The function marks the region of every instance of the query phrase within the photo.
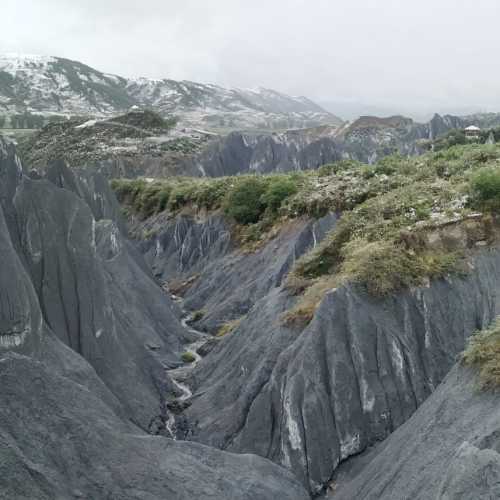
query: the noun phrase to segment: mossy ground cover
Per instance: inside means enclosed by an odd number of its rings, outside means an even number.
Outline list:
[[[492,233],[488,228],[500,207],[500,147],[493,145],[469,144],[456,146],[414,158],[388,157],[371,166],[348,160],[326,165],[315,171],[261,176],[243,176],[212,179],[173,178],[154,182],[119,180],[112,182],[118,198],[136,214],[146,217],[165,210],[175,213],[187,206],[210,210],[222,210],[232,220],[243,241],[259,241],[266,237],[282,220],[304,216],[319,217],[332,211],[342,215],[336,228],[315,248],[296,262],[288,281],[301,283],[299,294],[306,298],[308,289],[314,287],[310,297],[318,296],[317,290],[325,290],[325,284],[355,282],[375,295],[385,295],[402,288],[421,285],[431,278],[437,278],[452,272],[462,272],[465,253],[476,243],[490,243]],[[462,224],[458,237],[447,227]],[[309,315],[314,301],[301,308]]]

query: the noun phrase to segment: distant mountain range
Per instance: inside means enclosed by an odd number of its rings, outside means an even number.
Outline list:
[[[163,115],[176,114],[182,123],[191,126],[221,130],[250,129],[270,130],[312,127],[322,125],[340,125],[342,120],[305,97],[292,97],[270,89],[229,89],[215,85],[165,79],[156,80],[144,78],[130,79],[101,72],[82,63],[61,58],[32,55],[7,54],[0,56],[0,113],[8,116],[27,112],[48,115],[54,114],[104,117],[127,111],[133,106],[150,108]]]

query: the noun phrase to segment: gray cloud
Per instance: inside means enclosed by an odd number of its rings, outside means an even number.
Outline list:
[[[370,104],[388,111],[417,112],[476,109],[500,111],[500,67],[495,63],[500,45],[500,6],[497,0],[423,0],[416,2],[405,0],[266,0],[219,0],[210,2],[206,0],[30,0],[1,0],[0,50],[55,55],[76,59],[105,71],[131,76],[168,77],[246,87],[265,86],[293,94],[303,94],[320,101],[332,101],[344,105]]]

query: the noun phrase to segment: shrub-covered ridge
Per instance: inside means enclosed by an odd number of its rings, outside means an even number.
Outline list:
[[[330,211],[340,214],[341,218],[335,229],[314,249],[296,262],[289,280],[290,288],[301,293],[313,286],[318,291],[345,282],[356,282],[375,295],[383,295],[405,287],[422,285],[430,278],[437,278],[452,272],[466,272],[466,256],[472,247],[489,245],[495,238],[495,216],[500,204],[500,148],[494,145],[472,145],[458,146],[410,159],[399,156],[388,157],[373,165],[365,165],[352,161],[342,161],[322,167],[316,171],[264,176],[245,176],[210,179],[173,178],[149,183],[143,180],[112,182],[119,199],[135,213],[144,218],[167,209],[173,214],[187,206],[211,210],[222,209],[248,239],[259,240],[282,218],[292,218],[304,215],[319,217]],[[310,303],[303,311],[314,311]],[[308,296],[319,296],[315,291]]]

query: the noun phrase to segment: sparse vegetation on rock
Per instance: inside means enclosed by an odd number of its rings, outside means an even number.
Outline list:
[[[305,216],[320,217],[329,212],[341,213],[341,217],[336,227],[322,242],[296,262],[292,275],[306,281],[305,290],[324,276],[335,276],[335,283],[353,282],[365,287],[372,294],[383,295],[405,287],[421,285],[429,278],[437,278],[452,272],[464,272],[467,253],[477,244],[489,244],[494,238],[494,219],[489,216],[500,208],[500,148],[495,145],[467,144],[409,159],[398,155],[385,158],[371,167],[352,161],[343,161],[322,167],[318,170],[298,173],[201,179],[178,178],[155,182],[117,180],[112,183],[120,200],[143,218],[166,209],[175,212],[187,206],[211,210],[222,209],[235,223],[239,241],[249,245],[267,238],[282,219]],[[310,315],[316,300],[308,300],[308,305],[299,305],[305,318]]]
[[[500,387],[500,318],[497,317],[495,321],[488,327],[475,333],[470,339],[467,347],[463,354],[462,359],[464,364],[478,368],[479,372],[480,385],[484,389],[494,389]]]

